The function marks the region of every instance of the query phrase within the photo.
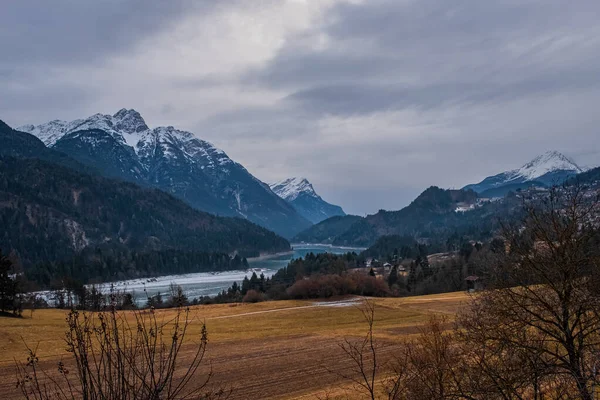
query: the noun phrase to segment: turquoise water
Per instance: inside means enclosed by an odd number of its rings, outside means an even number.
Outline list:
[[[292,259],[302,258],[311,252],[317,254],[327,252],[337,254],[342,254],[354,251],[357,253],[365,249],[359,248],[339,247],[327,245],[311,244],[293,244],[293,254],[288,254],[261,259],[248,260],[251,268],[262,269],[266,269],[270,271],[275,271],[287,266]]]
[[[181,275],[171,275],[148,279],[138,279],[112,283],[116,289],[133,292],[137,303],[142,306],[148,297],[158,294],[165,295],[169,294],[169,286],[174,283],[182,287],[188,298],[192,299],[201,296],[214,296],[230,287],[235,282],[241,283],[245,276],[250,277],[254,271],[259,275],[263,273],[266,277],[270,277],[280,269],[288,265],[291,259],[300,258],[311,252],[316,254],[326,252],[341,254],[351,251],[361,252],[361,248],[348,248],[323,245],[295,244],[292,252],[287,254],[248,260],[250,269],[245,270],[209,273],[196,273]],[[108,284],[102,290],[110,288]]]

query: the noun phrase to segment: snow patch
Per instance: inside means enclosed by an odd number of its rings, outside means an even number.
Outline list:
[[[299,196],[303,193],[313,197],[319,198],[312,185],[306,178],[298,177],[292,177],[269,185],[272,191],[284,200],[291,201],[295,200]]]
[[[555,151],[549,151],[537,157],[517,170],[509,171],[509,177],[507,181],[511,181],[521,178],[527,181],[531,181],[543,176],[548,173],[556,171],[571,171],[575,173],[583,172],[582,168],[581,168],[571,160],[559,152]]]

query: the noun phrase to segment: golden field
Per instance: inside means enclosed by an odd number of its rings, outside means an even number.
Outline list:
[[[229,304],[191,307],[190,317],[194,319],[187,337],[191,341],[184,350],[191,355],[194,346],[192,342],[199,334],[202,321],[206,322],[209,336],[208,356],[214,373],[213,384],[227,386],[233,390],[231,399],[287,399],[347,396],[361,398],[354,395],[347,382],[338,377],[337,372],[347,371],[350,365],[338,346],[344,338],[363,336],[367,328],[359,307],[360,299],[354,304],[341,306],[327,306],[326,302],[304,301],[282,301],[251,304]],[[27,310],[22,319],[0,318],[0,391],[3,399],[19,398],[15,387],[14,360],[25,360],[27,356],[25,344],[36,347],[43,367],[53,369],[60,359],[69,360],[63,340],[65,329],[65,311],[50,309],[34,311],[32,318]],[[431,314],[440,313],[452,316],[469,297],[462,292],[458,293],[402,298],[370,299],[376,303],[375,332],[378,341],[386,344],[386,356],[392,356],[394,347],[419,331],[419,326],[426,322]],[[175,314],[174,310],[155,311],[160,319],[168,320]]]

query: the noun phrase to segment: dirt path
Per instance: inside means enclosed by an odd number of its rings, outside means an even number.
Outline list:
[[[305,306],[299,306],[283,308],[268,310],[259,311],[243,313],[238,314],[206,318],[206,320],[213,320],[233,318],[254,315],[264,314],[285,311],[291,311],[295,310],[315,308],[326,307],[341,307],[358,306],[362,300],[357,298],[349,300],[328,302],[315,302],[314,304]]]

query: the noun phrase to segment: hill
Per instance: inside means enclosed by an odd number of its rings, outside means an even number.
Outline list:
[[[600,166],[589,170],[585,172],[579,174],[569,180],[568,184],[574,184],[578,183],[583,184],[598,184],[600,181]]]
[[[360,216],[346,215],[344,216],[334,216],[312,226],[306,230],[293,237],[292,242],[316,243],[330,244],[340,235],[347,231],[355,223],[364,219]]]
[[[479,200],[477,194],[470,190],[446,190],[431,186],[421,194],[408,206],[398,211],[389,211],[381,210],[377,213],[364,218],[356,217],[350,220],[346,217],[326,220],[297,235],[293,240],[314,241],[325,238],[328,243],[341,246],[353,246],[370,247],[379,237],[391,235],[407,236],[430,242],[443,242],[456,233],[460,233],[472,239],[490,238],[498,227],[498,218],[507,218],[519,210],[517,199],[506,199],[500,202],[483,202]]]

